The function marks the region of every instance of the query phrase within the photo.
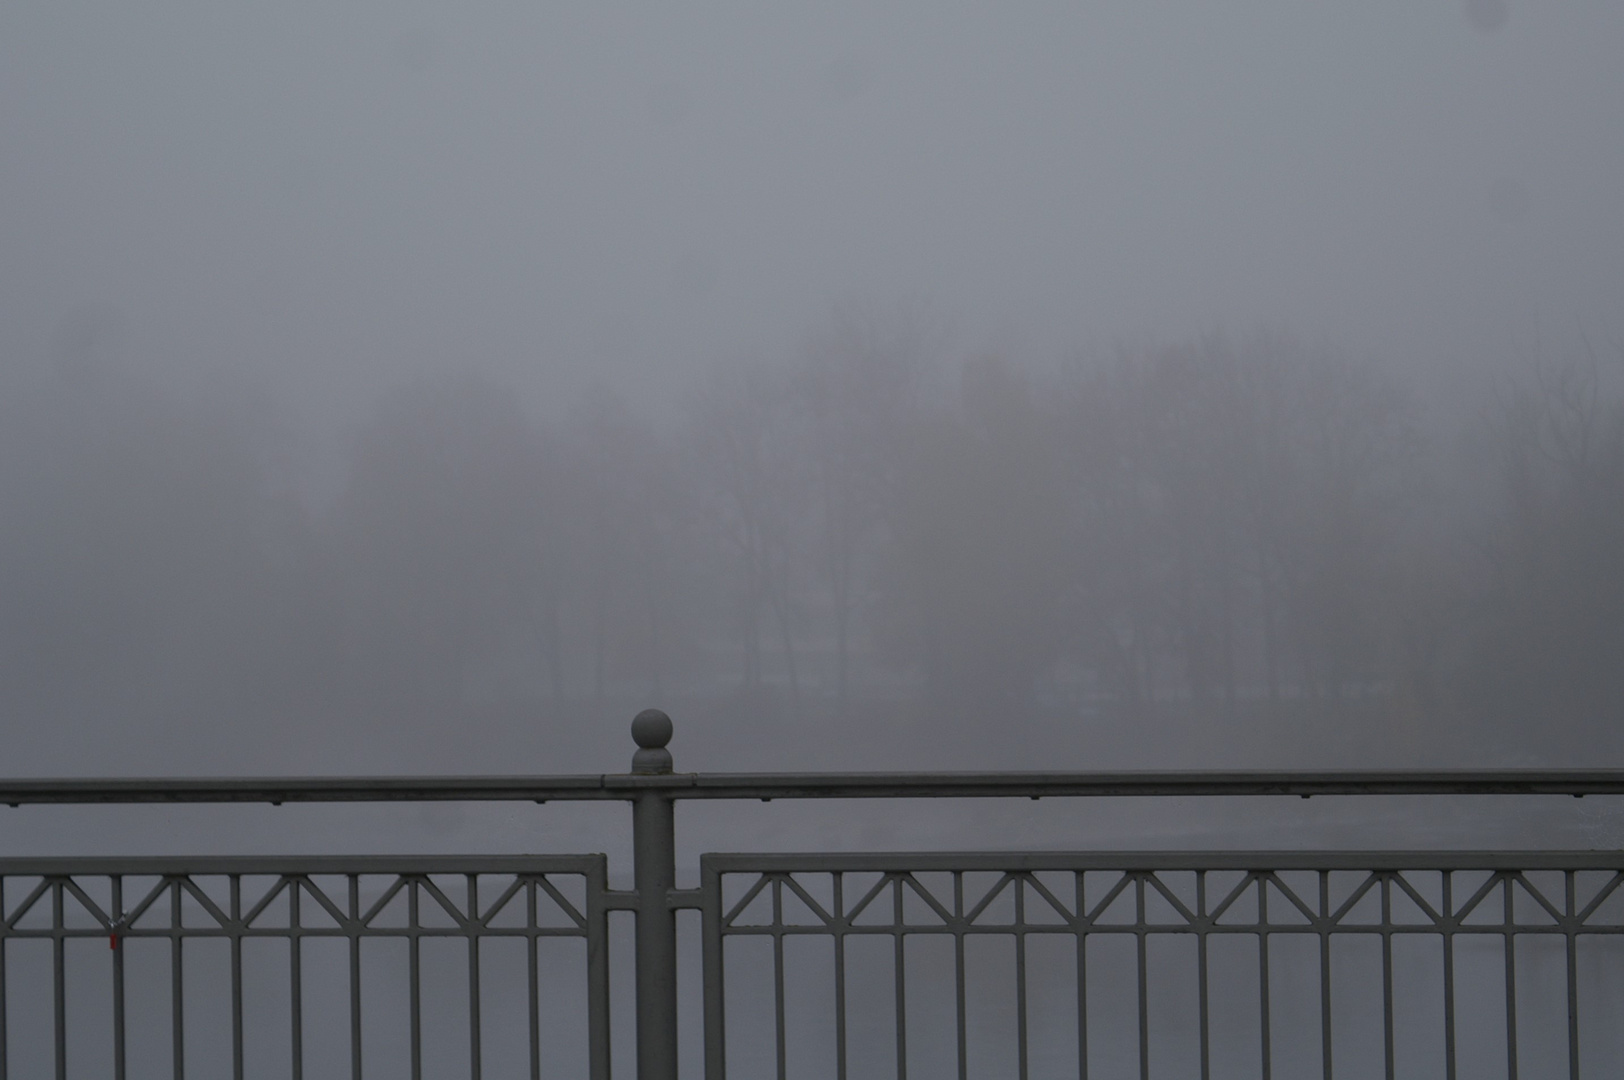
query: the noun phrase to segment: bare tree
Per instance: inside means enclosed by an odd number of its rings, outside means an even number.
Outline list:
[[[1002,361],[984,358],[965,366],[957,411],[924,417],[912,432],[882,571],[885,642],[893,658],[922,670],[933,696],[964,705],[990,705],[1030,697],[1035,677],[1050,669],[1062,650],[1062,601],[1054,583],[1069,539],[1052,424],[1020,372]]]
[[[799,708],[800,684],[795,640],[796,596],[804,555],[798,543],[805,510],[806,470],[798,455],[786,377],[782,369],[760,364],[743,364],[714,370],[691,415],[695,477],[703,494],[699,497],[720,543],[731,582],[731,619],[741,651],[741,681],[744,691],[758,693],[764,685],[762,620],[769,617],[777,631],[781,657],[792,699]]]
[[[808,444],[805,457],[816,510],[813,565],[827,601],[834,640],[836,699],[841,712],[848,706],[852,641],[858,616],[870,596],[873,562],[891,504],[898,496],[898,470],[904,433],[912,422],[919,368],[925,347],[924,337],[913,324],[865,313],[847,312],[804,353],[793,376],[794,403],[807,417],[802,427]]]
[[[1467,670],[1467,701],[1509,723],[1543,722],[1548,716],[1587,733],[1614,728],[1624,704],[1624,518],[1624,350],[1615,358],[1604,357],[1587,345],[1562,362],[1535,362],[1529,374],[1506,388],[1484,428],[1492,486],[1489,512],[1483,529],[1484,583],[1478,592],[1475,662]]]
[[[1260,334],[1236,347],[1220,335],[1172,348],[1124,353],[1104,369],[1085,370],[1067,409],[1068,472],[1078,539],[1070,579],[1084,656],[1107,671],[1130,714],[1157,693],[1162,668],[1177,672],[1188,700],[1236,707],[1244,674],[1255,670],[1271,703],[1279,697],[1283,666],[1289,657],[1306,681],[1328,694],[1373,681],[1384,650],[1393,540],[1402,526],[1403,472],[1414,444],[1395,388],[1333,353],[1307,349],[1283,337]]]

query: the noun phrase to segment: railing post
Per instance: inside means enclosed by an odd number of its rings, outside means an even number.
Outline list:
[[[662,790],[639,791],[633,803],[634,884],[637,895],[636,936],[637,1080],[677,1080],[677,1011],[676,922],[669,895],[675,883],[675,851],[673,801]],[[672,756],[666,748],[672,735],[672,723],[665,713],[652,709],[639,713],[632,722],[632,735],[639,748],[633,756],[632,774],[670,774],[673,769]]]

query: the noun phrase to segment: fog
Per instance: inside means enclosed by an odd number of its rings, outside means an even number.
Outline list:
[[[678,769],[1615,765],[1624,759],[1624,132],[1624,14],[1613,4],[1425,3],[822,6],[797,13],[746,5],[292,4],[235,7],[66,1],[0,10],[0,697],[9,775],[613,771],[624,767],[628,717],[652,704],[676,716]],[[909,810],[861,824],[841,807],[692,820],[760,844],[963,846],[1009,834],[1067,845],[1223,837],[1616,842],[1618,815],[1593,800],[1546,812],[1402,805],[1200,812],[1184,806]],[[607,843],[587,811],[534,810],[140,812],[82,829],[44,811],[3,812],[9,849],[512,849]]]

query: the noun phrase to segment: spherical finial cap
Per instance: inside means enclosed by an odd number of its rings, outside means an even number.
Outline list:
[[[633,738],[640,748],[633,754],[632,769],[633,774],[670,774],[673,770],[673,758],[665,747],[672,737],[673,727],[670,718],[662,710],[648,709],[638,714],[634,719],[631,727]]]
[[[663,749],[671,740],[673,733],[672,721],[666,713],[657,709],[646,709],[636,715],[632,722],[631,729],[632,737],[638,746],[645,749]]]

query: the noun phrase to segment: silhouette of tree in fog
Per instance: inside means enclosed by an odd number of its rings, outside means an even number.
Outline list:
[[[1404,530],[1418,457],[1415,435],[1398,389],[1343,356],[1323,351],[1305,354],[1287,373],[1297,397],[1299,437],[1292,447],[1293,504],[1281,560],[1304,681],[1322,697],[1339,697],[1382,681],[1390,668],[1396,579],[1393,566],[1399,534]]]
[[[901,495],[897,470],[904,432],[913,424],[923,340],[915,328],[848,312],[804,353],[794,373],[792,392],[806,420],[796,429],[804,432],[815,523],[812,561],[827,604],[833,636],[837,708],[845,710],[850,690],[850,654],[860,612],[871,597],[873,562],[890,508]]]
[[[1412,443],[1396,390],[1333,353],[1306,349],[1288,339],[1262,334],[1237,346],[1218,336],[1172,348],[1125,354],[1101,370],[1086,370],[1065,408],[1067,476],[1078,538],[1070,566],[1073,623],[1084,662],[1099,666],[1129,713],[1136,714],[1170,668],[1190,701],[1235,705],[1243,682],[1262,685],[1271,702],[1279,697],[1283,665],[1294,660],[1295,684],[1337,697],[1357,682],[1370,683],[1384,658],[1390,598],[1388,549],[1403,526],[1402,477]]]
[[[1475,660],[1467,672],[1467,702],[1505,722],[1560,718],[1568,728],[1594,731],[1599,725],[1614,726],[1624,713],[1624,521],[1624,353],[1609,359],[1588,351],[1559,364],[1543,364],[1506,390],[1485,427],[1492,498],[1480,548],[1484,557],[1477,594]]]
[[[1397,377],[1332,350],[1271,333],[1131,351],[1051,377],[990,358],[967,365],[945,394],[932,377],[947,361],[911,323],[845,314],[790,360],[720,367],[685,409],[654,422],[605,390],[592,391],[547,427],[504,386],[465,377],[422,381],[391,391],[355,435],[337,496],[298,502],[272,477],[266,437],[236,411],[181,401],[104,363],[0,375],[0,702],[48,714],[112,710],[150,715],[453,716],[473,695],[722,698],[741,689],[753,708],[780,683],[797,704],[814,677],[836,709],[896,691],[973,708],[1005,705],[1108,722],[1183,718],[1194,724],[1268,716],[1318,737],[1375,730],[1421,744],[1496,724],[1501,743],[1549,720],[1599,737],[1624,710],[1624,357],[1584,355],[1516,378],[1459,440],[1448,431],[1465,406],[1435,401],[1422,439],[1417,401]]]
[[[1052,422],[1038,405],[1025,378],[1005,362],[986,358],[965,366],[956,412],[925,417],[909,434],[886,553],[881,564],[882,629],[891,658],[921,669],[933,696],[972,703],[1021,700],[1031,693],[1034,677],[1048,669],[1060,655],[1062,604],[1055,579],[1068,539]]]
[[[741,652],[741,686],[746,692],[758,692],[763,682],[762,619],[769,617],[777,631],[781,656],[792,697],[799,701],[799,679],[795,642],[797,606],[794,592],[800,560],[796,545],[805,513],[806,469],[796,453],[786,378],[780,369],[760,364],[716,369],[696,402],[692,416],[695,475],[700,502],[713,526],[724,576],[719,582]]]

